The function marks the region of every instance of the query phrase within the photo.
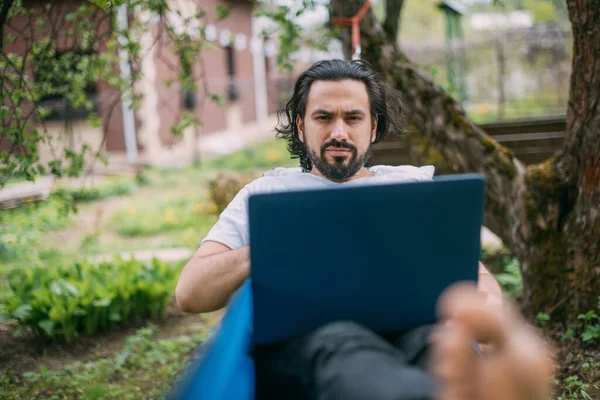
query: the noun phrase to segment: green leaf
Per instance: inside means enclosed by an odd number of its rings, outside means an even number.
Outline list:
[[[115,322],[119,322],[123,319],[122,318],[121,314],[117,311],[111,311],[109,317],[110,321]]]
[[[562,337],[563,340],[571,340],[574,336],[574,331],[572,329],[568,329],[567,331]]]
[[[549,314],[547,313],[539,312],[536,317],[538,321],[539,321],[541,326],[545,326],[547,322],[551,319]]]
[[[107,9],[111,7],[117,7],[123,4],[125,0],[88,0],[92,3],[104,9]]]
[[[48,336],[52,336],[54,332],[55,324],[54,320],[49,319],[45,319],[45,320],[40,321],[39,320],[38,325]]]
[[[86,310],[79,306],[74,309],[73,314],[75,316],[85,316],[88,314]]]
[[[216,103],[219,107],[223,106],[224,101],[223,100],[223,96],[222,96],[218,94],[211,94],[210,97],[211,100]]]
[[[50,290],[57,295],[60,296],[63,294],[63,291],[60,284],[57,281],[53,281],[50,286]]]
[[[67,314],[65,308],[62,304],[55,304],[51,309],[48,315],[49,315],[50,319],[60,322],[64,321],[67,316]]]
[[[62,283],[62,286],[74,296],[77,297],[81,294],[80,293],[76,286],[68,282],[63,280],[61,283]]]
[[[15,309],[12,313],[12,315],[16,318],[20,320],[27,320],[31,318],[33,310],[32,306],[28,304],[24,304]]]
[[[229,9],[224,6],[221,4],[217,4],[215,10],[215,12],[217,19],[222,20],[226,19],[229,15]]]
[[[105,299],[97,300],[93,301],[92,304],[93,306],[98,307],[108,307],[111,303],[112,300],[109,298],[103,298]]]
[[[585,342],[592,341],[590,340],[594,339],[592,332],[588,331],[587,331],[582,334],[582,340]]]

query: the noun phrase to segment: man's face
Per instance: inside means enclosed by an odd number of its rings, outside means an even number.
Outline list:
[[[366,86],[362,81],[345,80],[341,81],[313,81],[308,95],[304,119],[298,117],[296,121],[298,127],[300,140],[306,145],[308,155],[313,164],[313,171],[333,181],[344,181],[353,177],[364,165],[369,155],[371,145],[375,138],[376,126],[376,121],[371,121],[370,112],[370,104]]]

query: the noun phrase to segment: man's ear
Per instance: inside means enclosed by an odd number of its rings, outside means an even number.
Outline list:
[[[304,128],[303,119],[299,116],[301,115],[297,115],[296,118],[296,124],[298,132],[298,137],[300,141],[304,143]]]
[[[374,119],[372,129],[371,142],[374,142],[376,139],[376,135],[378,123],[378,116],[376,115]]]

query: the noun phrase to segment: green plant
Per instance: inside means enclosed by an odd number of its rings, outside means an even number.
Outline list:
[[[228,205],[243,187],[259,176],[257,174],[247,173],[226,172],[222,172],[208,182],[210,197],[215,206],[214,213],[218,215],[223,212]]]
[[[114,259],[114,261],[101,263],[97,265],[87,262],[49,267],[25,269],[15,269],[9,273],[5,286],[7,294],[0,304],[0,313],[4,319],[13,319],[17,321],[20,329],[29,328],[37,335],[48,338],[69,341],[82,334],[87,335],[107,330],[135,319],[162,316],[172,296],[177,277],[178,269],[154,259],[151,263],[146,264],[133,260]]]
[[[575,333],[572,329],[568,329],[561,337],[562,340],[572,340],[575,335]]]
[[[591,384],[581,381],[579,377],[575,376],[570,376],[565,379],[564,386],[564,391],[558,396],[557,400],[593,400],[588,393],[588,390]]]
[[[166,398],[176,384],[183,370],[187,367],[190,357],[201,343],[205,341],[208,331],[208,326],[196,326],[187,334],[157,341],[157,327],[150,325],[141,329],[134,335],[127,338],[124,345],[116,354],[86,363],[75,363],[59,369],[53,370],[41,366],[39,371],[17,374],[8,371],[0,375],[0,398],[7,399],[132,399]]]
[[[512,258],[504,267],[504,272],[495,275],[497,280],[506,294],[511,297],[521,297],[523,290],[523,285],[519,262],[516,258]]]
[[[541,326],[544,327],[550,320],[550,314],[541,312],[537,314],[536,318]]]
[[[592,323],[600,320],[599,315],[593,310],[591,310],[586,313],[578,315],[579,320],[583,321],[583,330],[581,335],[581,339],[585,342],[595,341],[600,339],[600,323]]]

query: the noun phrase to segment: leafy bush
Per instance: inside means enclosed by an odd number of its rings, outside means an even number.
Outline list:
[[[209,181],[209,187],[211,200],[215,205],[214,213],[218,215],[223,212],[228,205],[243,187],[259,176],[258,174],[248,173],[223,172],[217,175],[217,176]]]
[[[106,262],[96,265],[87,262],[43,268],[17,269],[11,271],[5,284],[8,293],[0,301],[0,314],[5,319],[13,319],[19,322],[19,330],[28,327],[37,335],[48,338],[69,341],[82,334],[87,335],[107,330],[135,319],[162,316],[173,294],[178,269],[154,259],[149,265],[133,260],[127,261],[116,259],[112,262]]]

